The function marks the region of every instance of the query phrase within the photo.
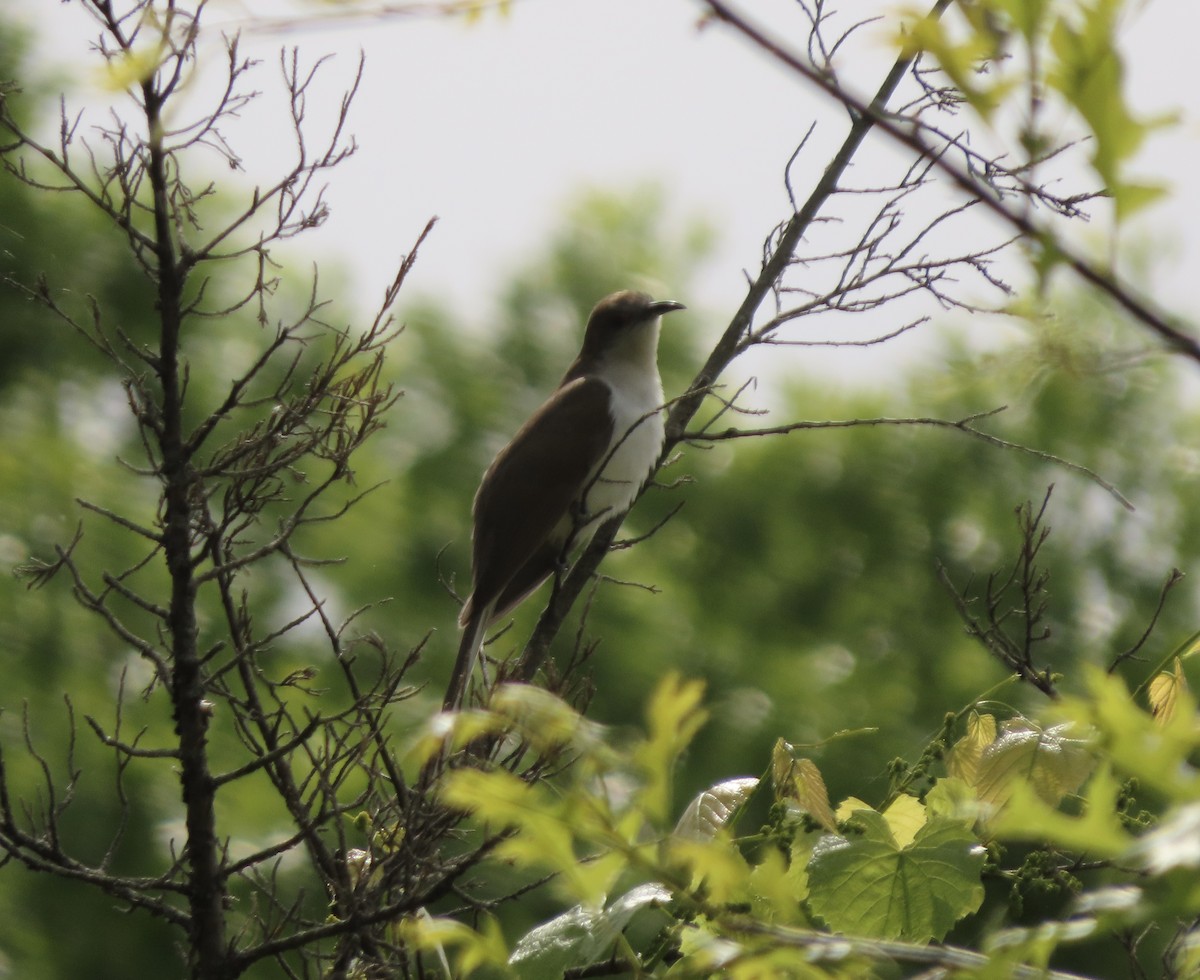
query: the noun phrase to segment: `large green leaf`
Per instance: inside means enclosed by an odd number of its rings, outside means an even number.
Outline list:
[[[640,911],[662,907],[671,900],[671,893],[663,886],[652,882],[635,887],[606,907],[597,909],[579,905],[527,933],[517,944],[509,960],[510,964],[519,968],[522,976],[561,976],[565,968],[590,964],[608,954],[619,936]]]
[[[960,918],[976,910],[984,898],[980,875],[985,853],[967,827],[958,822],[934,817],[919,830],[909,847],[899,847],[882,815],[862,810],[854,818],[864,833],[855,839],[829,835],[818,844],[808,865],[809,899],[812,910],[835,931],[880,938],[922,942],[941,939]]]

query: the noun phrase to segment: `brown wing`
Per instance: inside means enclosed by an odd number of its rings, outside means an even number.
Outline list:
[[[547,554],[547,543],[556,526],[568,515],[586,480],[607,452],[612,436],[608,385],[597,379],[585,376],[561,386],[533,415],[494,460],[485,475],[474,501],[473,593],[470,604],[476,611],[504,596],[509,607],[540,582],[551,569],[540,571],[527,567],[533,557]],[[509,585],[518,585],[516,598]],[[512,582],[520,572],[523,582]],[[550,542],[557,550],[563,542]]]

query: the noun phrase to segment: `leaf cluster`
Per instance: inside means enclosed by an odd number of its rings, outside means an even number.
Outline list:
[[[819,769],[782,742],[776,745],[768,776],[724,780],[694,797],[674,823],[660,804],[680,752],[700,723],[699,685],[669,676],[649,698],[642,737],[615,749],[611,735],[571,743],[578,763],[551,791],[498,772],[464,770],[448,773],[439,789],[449,804],[470,811],[472,832],[505,836],[488,860],[549,877],[559,898],[574,905],[505,947],[489,917],[476,932],[437,918],[413,917],[402,928],[419,947],[449,953],[461,974],[582,976],[601,967],[642,976],[774,975],[833,977],[864,975],[879,960],[938,963],[962,976],[1058,976],[1049,966],[1060,946],[1092,943],[1179,923],[1166,956],[1171,976],[1188,976],[1191,925],[1200,913],[1192,838],[1199,781],[1191,761],[1200,745],[1200,714],[1186,687],[1176,690],[1173,710],[1141,708],[1119,680],[1095,671],[1085,690],[1053,705],[1053,726],[1014,716],[1002,721],[973,707],[964,710],[944,767],[921,798],[898,793],[877,808],[851,796],[832,809]],[[1021,906],[1013,904],[1014,922],[992,921],[976,950],[953,945],[929,946],[973,918],[1000,914],[984,901],[986,884],[1008,881],[1014,894],[1059,893],[1056,912],[1024,925]],[[1156,817],[1133,828],[1126,820],[1119,775],[1135,778],[1154,793]],[[534,730],[514,722],[510,706],[528,697],[516,688],[500,690],[507,717],[495,723],[520,738]],[[772,800],[768,823],[754,831],[750,805],[758,795]],[[560,728],[584,725],[561,702],[555,709]],[[1024,840],[1043,849],[1025,853]],[[1161,685],[1179,675],[1164,671]]]

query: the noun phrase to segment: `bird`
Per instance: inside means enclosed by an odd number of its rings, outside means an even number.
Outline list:
[[[530,417],[488,466],[473,501],[472,589],[459,614],[460,646],[442,708],[449,711],[461,707],[488,627],[508,614],[564,563],[571,548],[583,544],[602,523],[627,511],[654,469],[664,444],[663,390],[656,360],[662,315],[687,308],[676,300],[654,300],[644,292],[624,289],[598,301],[586,323],[581,350],[552,394]]]

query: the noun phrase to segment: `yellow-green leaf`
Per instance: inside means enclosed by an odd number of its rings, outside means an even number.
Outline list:
[[[1124,8],[1120,0],[1093,0],[1080,6],[1075,17],[1059,16],[1048,34],[1053,60],[1046,79],[1083,118],[1093,136],[1092,164],[1113,199],[1118,220],[1155,199],[1158,192],[1153,186],[1130,183],[1124,179],[1124,165],[1138,152],[1150,130],[1169,122],[1169,118],[1145,121],[1135,116],[1126,99],[1124,65],[1117,39],[1121,28],[1119,18]]]
[[[501,728],[498,717],[490,712],[474,709],[454,712],[439,712],[430,717],[413,738],[405,753],[405,764],[414,768],[421,768],[442,751],[454,751],[462,748],[478,737],[499,732]]]
[[[860,811],[866,811],[875,812],[871,806],[863,801],[855,797],[848,797],[838,806],[835,816],[838,823],[844,822],[852,817],[856,813]]]
[[[1151,712],[1160,726],[1164,726],[1169,723],[1174,714],[1180,693],[1189,690],[1180,659],[1176,656],[1172,672],[1160,672],[1150,681],[1148,698]]]
[[[1137,211],[1161,200],[1170,193],[1170,186],[1160,183],[1129,182],[1123,180],[1110,190],[1114,199],[1118,215],[1122,218],[1127,217]]]
[[[595,841],[602,839],[606,830],[602,814],[579,792],[559,797],[545,784],[529,784],[507,771],[483,772],[472,768],[452,771],[444,779],[442,797],[448,805],[473,813],[477,818],[510,830],[511,834],[496,848],[495,855],[524,867],[557,873],[555,885],[568,896],[585,904],[597,905],[624,867],[624,857],[615,853],[592,855],[590,860],[582,861],[576,849],[576,839]]]
[[[504,968],[508,959],[508,950],[499,924],[490,916],[484,917],[481,931],[477,931],[456,920],[421,914],[401,920],[396,926],[397,938],[406,945],[416,949],[434,952],[444,958],[448,949],[456,952],[454,975],[466,977],[483,967]]]
[[[603,727],[587,719],[563,700],[542,688],[530,684],[508,683],[497,688],[489,702],[489,710],[500,717],[502,722],[498,727],[502,730],[511,728],[521,738],[537,750],[545,751],[562,746],[569,746],[576,752],[591,758],[604,753]]]
[[[646,781],[641,796],[641,804],[647,815],[660,824],[666,819],[670,809],[670,794],[672,770],[679,753],[684,749],[707,719],[707,714],[701,706],[704,690],[703,682],[694,680],[686,681],[677,673],[671,672],[655,688],[647,706],[646,717],[649,738],[634,751],[634,759]]]
[[[888,806],[883,815],[898,847],[903,848],[911,844],[927,820],[927,811],[920,801],[908,795],[900,795]]]
[[[753,867],[748,882],[752,905],[756,915],[766,920],[786,924],[802,924],[806,922],[801,903],[807,894],[807,879],[801,862],[792,862],[791,867],[777,848],[769,847],[764,850],[761,861]]]
[[[947,770],[950,776],[960,779],[969,787],[973,787],[977,784],[980,762],[985,749],[995,741],[997,736],[997,729],[995,717],[989,714],[981,715],[973,709],[968,715],[965,734],[952,747],[946,761]]]
[[[1161,724],[1134,701],[1121,679],[1097,668],[1088,672],[1089,687],[1087,696],[1065,698],[1061,710],[1079,724],[1094,730],[1098,750],[1104,753],[1118,771],[1137,777],[1142,784],[1152,788],[1170,800],[1184,802],[1200,797],[1200,773],[1189,761],[1200,744],[1200,719],[1195,702],[1187,689],[1176,689],[1176,709]]]
[[[1094,759],[1084,739],[1071,737],[1072,725],[1062,725],[1043,730],[1022,719],[1015,719],[1005,723],[1003,734],[984,749],[978,765],[976,789],[981,800],[994,806],[1003,806],[1017,784],[1028,785],[1051,806],[1056,805],[1064,796],[1077,790],[1094,767]]]
[[[991,830],[1002,839],[1015,839],[1052,843],[1077,852],[1103,858],[1114,858],[1126,852],[1134,840],[1123,827],[1117,814],[1116,803],[1121,785],[1107,766],[1096,772],[1088,786],[1082,815],[1077,817],[1066,815],[1049,803],[1027,782],[1017,782],[1010,789],[1007,805],[990,823]]]
[[[926,794],[925,803],[929,815],[957,820],[970,826],[981,817],[981,804],[973,789],[960,779],[953,777],[947,777],[939,780],[933,788]]]
[[[978,5],[985,9],[1004,14],[1015,28],[1022,34],[1027,43],[1032,43],[1040,37],[1046,25],[1049,4],[1054,0],[992,0],[992,2]]]
[[[165,48],[160,44],[145,47],[135,51],[129,50],[110,58],[104,65],[103,83],[106,88],[115,91],[123,91],[132,87],[139,87],[153,76],[160,66]]]
[[[827,830],[834,832],[837,828],[836,818],[831,807],[826,786],[818,767],[809,759],[792,757],[788,743],[779,738],[772,751],[771,771],[777,800],[784,800],[794,803]]]
[[[740,853],[723,838],[703,841],[671,837],[664,845],[665,855],[671,863],[684,866],[689,874],[691,886],[695,890],[702,886],[710,899],[719,905],[747,898],[750,878],[750,868]]]
[[[905,19],[904,30],[896,39],[902,52],[909,55],[924,51],[933,59],[975,110],[985,119],[990,118],[1011,87],[1011,82],[993,75],[980,74],[980,67],[999,55],[1002,37],[987,30],[967,33],[965,37],[948,29],[941,19],[926,16],[923,12],[910,12],[910,17]]]

